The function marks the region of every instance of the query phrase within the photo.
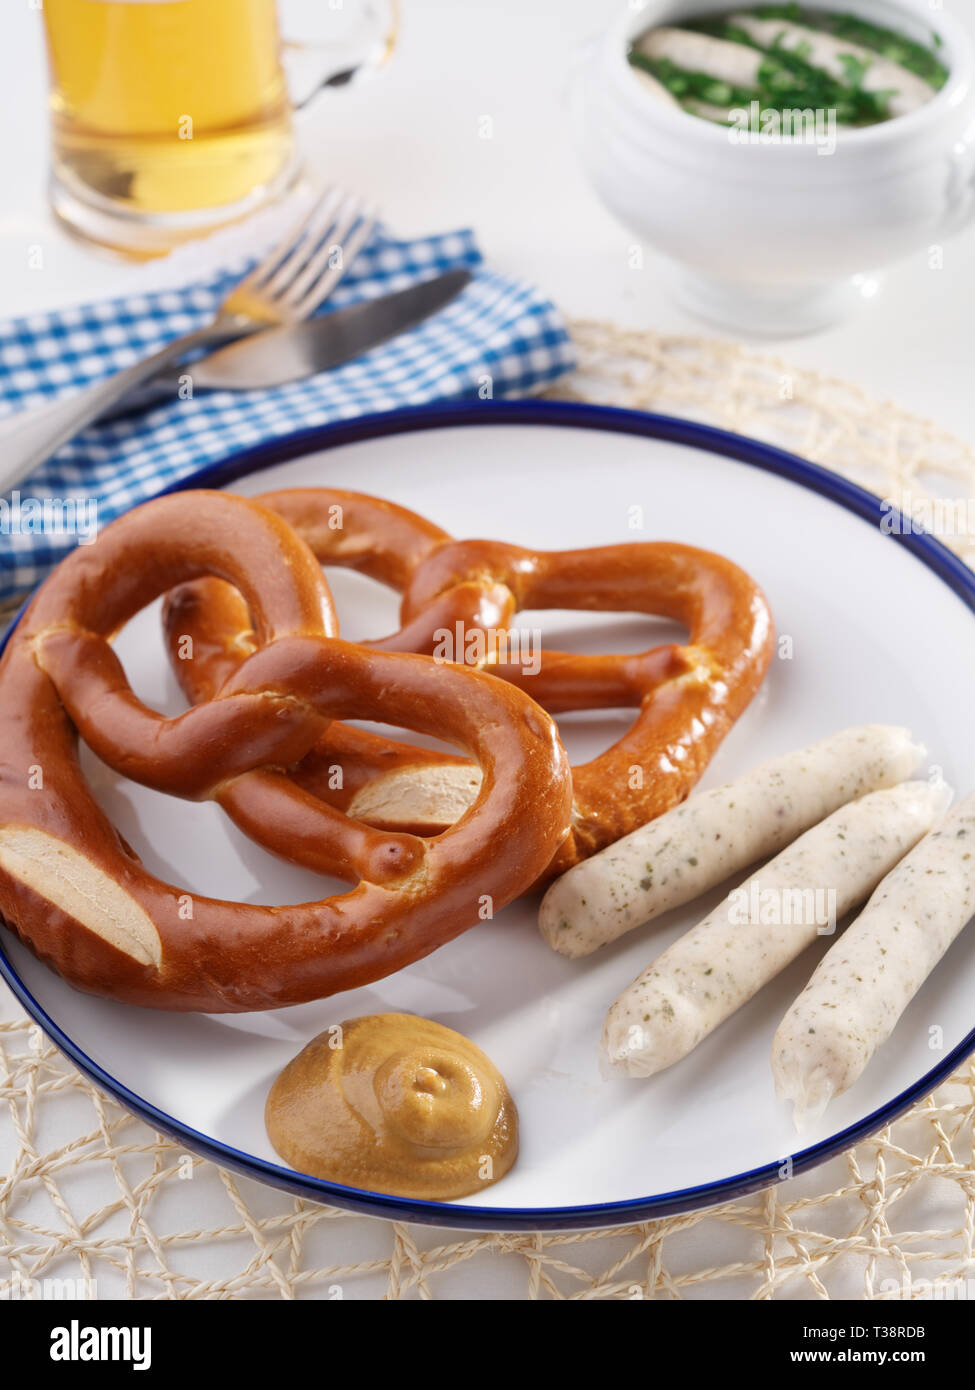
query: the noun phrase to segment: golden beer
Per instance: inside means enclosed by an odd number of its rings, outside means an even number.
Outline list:
[[[137,223],[200,224],[207,210],[246,210],[279,189],[291,176],[293,160],[291,111],[279,54],[280,43],[275,0],[43,0],[51,74],[53,201],[59,213],[88,234],[111,241],[85,225],[84,210]]]

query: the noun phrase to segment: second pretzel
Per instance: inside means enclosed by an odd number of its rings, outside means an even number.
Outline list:
[[[597,656],[545,650],[535,673],[504,659],[485,642],[473,645],[481,657],[474,664],[522,689],[550,713],[630,707],[637,713],[630,731],[596,759],[573,768],[572,829],[539,881],[553,877],[684,800],[698,781],[723,739],[758,690],[769,664],[775,635],[763,591],[740,567],[715,553],[671,542],[633,543],[570,551],[534,550],[491,540],[457,541],[419,515],[383,500],[337,489],[306,488],[267,493],[255,499],[291,524],[323,564],[352,567],[402,593],[401,630],[364,647],[432,653],[443,631],[489,634],[508,629],[519,610],[574,609],[661,615],[687,628],[687,643],[662,645],[641,653]],[[479,773],[469,762],[333,724],[291,774],[291,794],[298,801],[312,793],[359,819],[388,830],[434,833],[455,821],[478,795]],[[168,597],[164,619],[171,656],[182,689],[193,702],[210,699],[258,645],[248,607],[233,586],[208,578],[182,586]],[[226,808],[249,836],[292,863],[350,878],[349,868],[319,847],[293,843],[279,821]]]

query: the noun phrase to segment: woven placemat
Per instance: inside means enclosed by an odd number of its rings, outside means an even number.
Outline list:
[[[360,1218],[288,1197],[190,1156],[101,1095],[43,1037],[4,988],[0,993],[0,1297],[193,1298],[758,1298],[975,1298],[975,1061],[969,1064],[901,1121],[812,1172],[744,1200],[702,1212],[603,1232],[473,1236]],[[934,425],[844,383],[723,342],[622,331],[606,323],[574,323],[580,366],[552,395],[686,415],[768,440],[832,467],[927,520],[935,497],[967,502],[975,495],[975,453]],[[958,508],[946,543],[975,564],[975,536],[957,525]]]

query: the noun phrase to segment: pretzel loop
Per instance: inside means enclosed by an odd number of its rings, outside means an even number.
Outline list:
[[[550,877],[609,844],[685,798],[704,771],[722,739],[761,683],[771,656],[774,629],[762,591],[736,565],[716,554],[676,543],[652,542],[558,552],[537,551],[486,541],[454,541],[431,550],[415,569],[403,597],[403,617],[414,620],[442,595],[475,578],[487,576],[511,590],[517,609],[574,609],[641,613],[669,618],[688,628],[689,643],[664,645],[639,654],[590,656],[545,649],[536,671],[514,662],[487,662],[484,668],[524,690],[552,714],[597,708],[634,708],[639,711],[630,731],[597,758],[573,768],[574,810],[572,831],[547,872]]]

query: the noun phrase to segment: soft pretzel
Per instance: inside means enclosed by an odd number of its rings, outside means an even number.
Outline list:
[[[534,675],[486,648],[483,669],[526,691],[550,713],[618,706],[638,710],[633,726],[616,744],[591,762],[573,768],[573,825],[543,877],[559,873],[682,801],[697,782],[726,733],[761,685],[774,645],[771,616],[761,590],[737,565],[711,552],[669,542],[633,543],[585,550],[546,552],[485,540],[455,541],[419,516],[377,499],[333,489],[294,489],[265,494],[260,500],[301,533],[323,564],[350,565],[402,591],[402,628],[368,647],[435,651],[439,633],[504,631],[519,610],[552,608],[642,612],[676,619],[689,630],[689,643],[664,645],[640,654],[588,656],[546,650]],[[332,726],[311,754],[297,766],[289,796],[317,795],[381,826],[421,831],[449,824],[477,792],[477,770],[420,750],[386,746],[391,765],[382,768],[383,743],[358,743],[356,733]],[[190,700],[208,700],[258,642],[245,601],[227,585],[209,580],[183,586],[166,600],[165,626],[176,675]],[[324,871],[341,872],[325,846],[296,845],[273,817],[228,808],[239,824],[258,841],[289,860]],[[192,639],[192,660],[178,660],[185,638]],[[342,768],[341,790],[332,785],[336,765]]]
[[[571,792],[566,759],[551,720],[524,694],[483,674],[411,654],[371,651],[337,639],[330,595],[319,565],[305,543],[279,517],[251,501],[222,493],[188,492],[147,503],[106,528],[94,545],[73,551],[43,586],[9,641],[0,670],[0,911],[10,926],[71,983],[91,992],[158,1008],[238,1012],[293,1004],[369,983],[432,951],[522,892],[544,868],[568,826]],[[360,881],[353,891],[315,903],[276,907],[231,903],[182,892],[148,873],[96,804],[78,763],[77,731],[107,764],[158,790],[222,801],[246,786],[262,817],[281,815],[300,846],[323,841]],[[294,786],[280,771],[309,752],[334,715],[386,721],[457,743],[482,771],[478,800],[456,825],[432,839],[379,831],[355,822]],[[151,711],[135,696],[107,639],[152,599],[185,580],[216,574],[241,592],[259,641],[215,699],[172,719]]]

